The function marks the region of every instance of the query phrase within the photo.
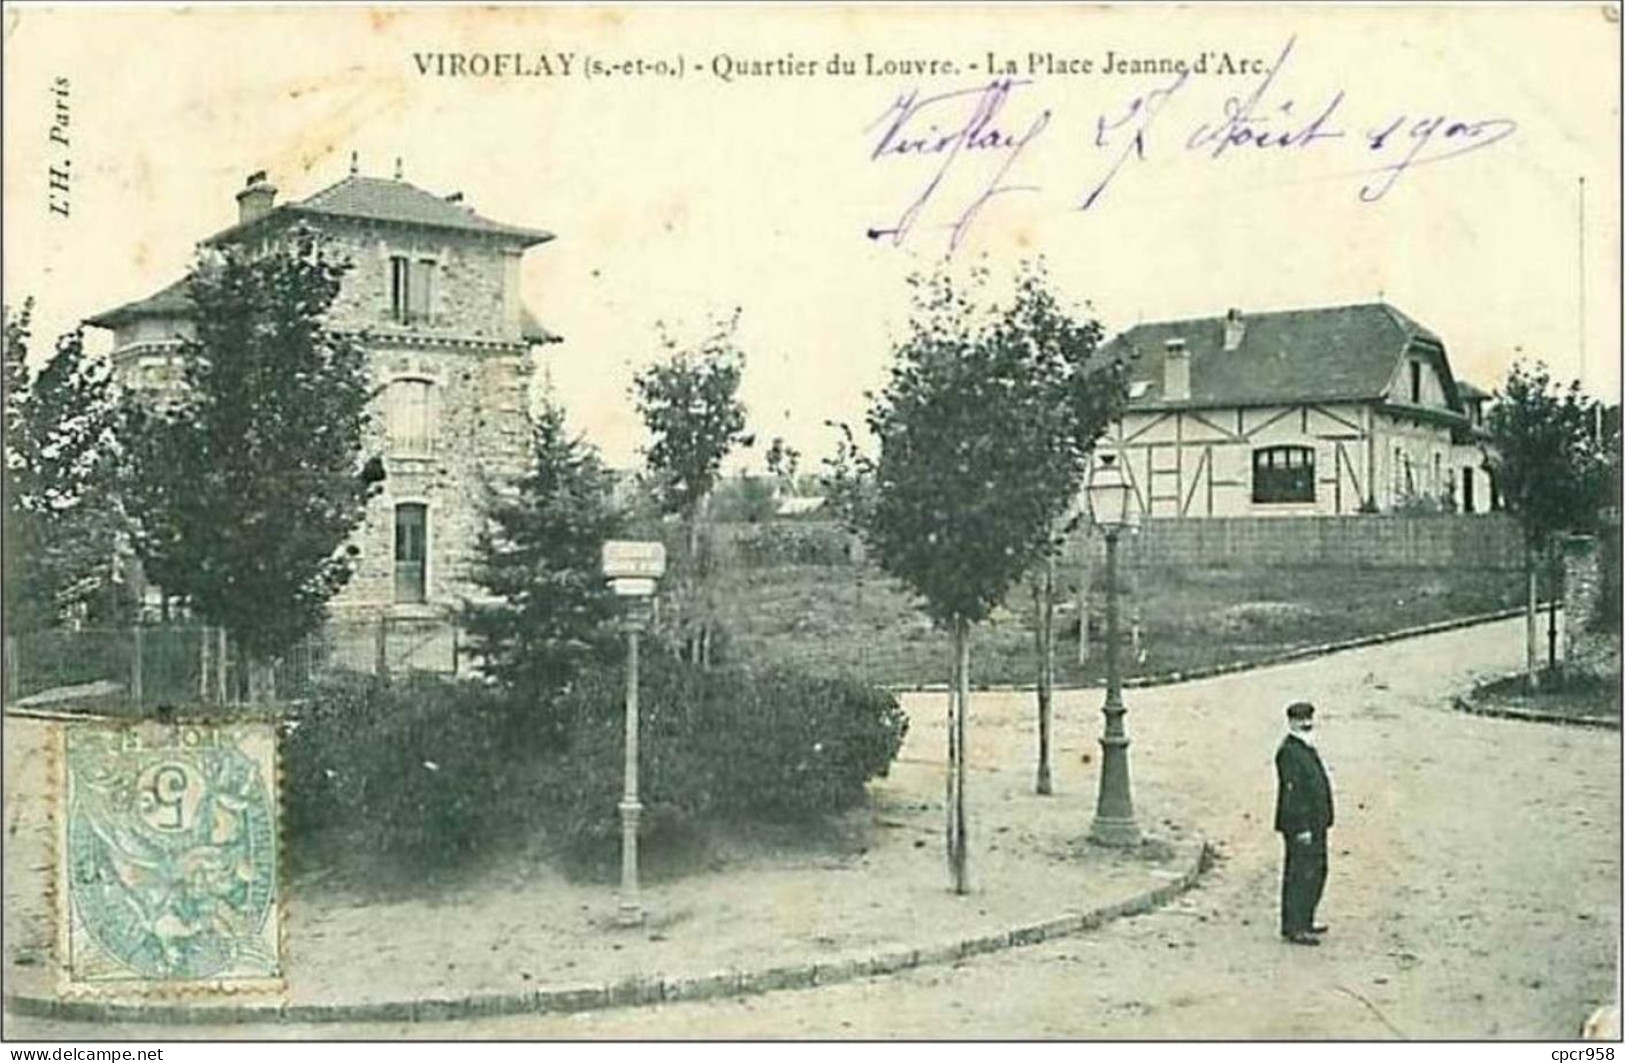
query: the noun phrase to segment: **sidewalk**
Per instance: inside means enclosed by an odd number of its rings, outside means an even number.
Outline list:
[[[1092,815],[1094,775],[1062,797],[1033,795],[1031,754],[971,738],[972,894],[952,896],[942,851],[942,696],[909,697],[912,732],[890,777],[872,785],[873,807],[847,816],[815,843],[780,849],[762,840],[733,846],[709,867],[644,888],[647,924],[634,930],[615,927],[616,886],[573,883],[538,861],[516,856],[469,885],[421,899],[379,903],[338,890],[319,872],[289,883],[286,910],[288,989],[284,1011],[203,998],[181,1004],[122,1001],[161,1021],[387,1021],[543,1010],[571,1010],[828,983],[936,963],[1076,932],[1116,915],[1164,902],[1195,880],[1203,846],[1179,823],[1145,824],[1152,841],[1133,854],[1100,849],[1083,842]],[[47,721],[7,718],[6,994],[13,1013],[85,1019],[142,1017],[114,1005],[55,1005],[50,948]]]

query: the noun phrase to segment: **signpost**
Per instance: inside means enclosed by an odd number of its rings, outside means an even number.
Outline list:
[[[665,550],[660,542],[606,541],[602,550],[602,570],[614,593],[628,601],[624,627],[627,635],[625,751],[623,797],[618,807],[622,825],[622,886],[617,922],[624,927],[642,924],[644,915],[639,892],[637,837],[642,806],[639,800],[639,741],[638,662],[639,635],[645,622],[646,603],[655,595],[658,581],[665,573]]]

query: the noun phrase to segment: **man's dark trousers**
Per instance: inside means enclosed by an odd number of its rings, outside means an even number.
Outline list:
[[[1323,831],[1315,831],[1309,843],[1301,842],[1294,836],[1285,836],[1286,847],[1281,902],[1281,932],[1287,936],[1309,932],[1315,911],[1321,898],[1327,876],[1327,834]]]

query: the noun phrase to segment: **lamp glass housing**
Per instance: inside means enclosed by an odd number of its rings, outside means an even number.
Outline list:
[[[1098,526],[1107,530],[1120,530],[1136,523],[1133,502],[1133,490],[1122,469],[1116,462],[1114,455],[1103,455],[1091,474],[1087,490],[1089,498],[1091,520]]]

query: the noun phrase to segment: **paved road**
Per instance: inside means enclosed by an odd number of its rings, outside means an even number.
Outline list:
[[[1231,677],[1129,694],[1136,794],[1142,822],[1154,828],[1164,819],[1199,824],[1225,855],[1203,885],[1169,908],[1074,938],[885,979],[735,1000],[561,1016],[524,1016],[412,1028],[386,1025],[197,1030],[203,1036],[512,1037],[787,1037],[1368,1038],[1570,1038],[1593,1005],[1615,997],[1620,889],[1620,737],[1608,732],[1469,717],[1451,711],[1448,697],[1477,677],[1517,666],[1521,625],[1508,621]],[[1320,741],[1340,800],[1329,886],[1321,914],[1333,929],[1321,949],[1286,946],[1275,935],[1279,841],[1269,830],[1273,796],[1272,756],[1286,703],[1303,696],[1319,704]],[[1063,694],[1058,709],[1060,800],[1077,804],[1081,832],[1091,809],[1098,693]],[[972,762],[1015,768],[1031,755],[1031,696],[990,694],[975,700],[972,730]],[[10,1036],[153,1036],[152,1028],[102,1029],[7,1019]],[[916,727],[940,729],[941,697],[921,696],[908,705]]]

